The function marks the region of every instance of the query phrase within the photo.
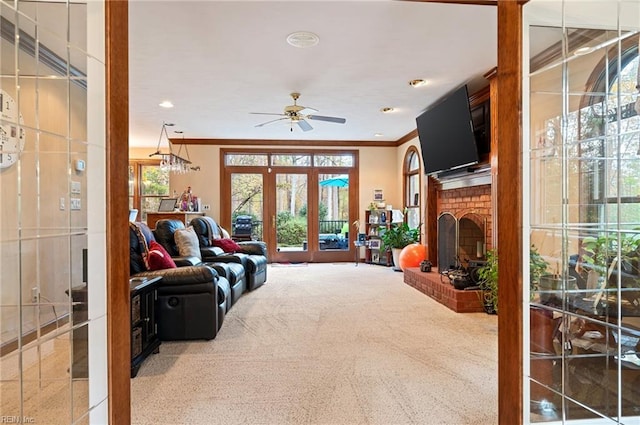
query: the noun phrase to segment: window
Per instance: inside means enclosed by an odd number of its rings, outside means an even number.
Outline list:
[[[157,211],[161,199],[169,196],[169,171],[162,170],[158,161],[152,160],[141,160],[137,161],[130,161],[129,170],[129,207],[134,208],[139,210],[138,219],[146,222],[147,212],[153,212]]]
[[[405,188],[404,195],[404,204],[406,208],[406,220],[410,228],[415,228],[419,226],[420,222],[420,203],[421,199],[420,192],[420,159],[416,147],[412,146],[407,151],[405,155],[404,166],[404,184]]]
[[[640,312],[640,270],[638,266],[640,247],[640,120],[635,109],[638,92],[638,34],[621,31],[589,30],[541,26],[530,28],[531,38],[558,39],[557,49],[559,56],[540,55],[554,60],[541,67],[533,67],[529,76],[530,98],[530,185],[524,184],[525,193],[530,192],[530,269],[523,272],[529,279],[530,294],[523,295],[530,300],[528,369],[531,422],[589,420],[600,422],[605,418],[621,423],[634,422],[640,392],[634,383],[635,365],[629,362],[627,354],[636,353],[639,339],[634,322]],[[534,275],[535,253],[539,253],[543,261],[541,274]],[[573,50],[585,46],[598,46],[581,55],[573,54]]]

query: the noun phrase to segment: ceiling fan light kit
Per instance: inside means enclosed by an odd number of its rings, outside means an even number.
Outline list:
[[[283,113],[250,112],[251,114],[266,115],[279,116],[281,117],[258,124],[254,127],[262,127],[268,124],[279,121],[289,120],[290,127],[290,131],[293,131],[293,124],[297,124],[301,130],[305,132],[313,130],[313,128],[306,120],[322,121],[342,124],[346,124],[346,118],[310,114],[305,114],[304,111],[313,111],[318,112],[318,110],[314,108],[298,105],[296,101],[300,98],[300,93],[294,92],[290,94],[293,100],[293,105],[285,106]]]

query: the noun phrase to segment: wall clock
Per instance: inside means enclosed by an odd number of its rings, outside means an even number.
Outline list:
[[[1,118],[0,127],[0,168],[5,168],[14,164],[17,160],[25,144],[25,136],[23,127],[24,121],[22,115],[19,113],[17,105],[14,99],[5,91],[0,89],[0,114]]]

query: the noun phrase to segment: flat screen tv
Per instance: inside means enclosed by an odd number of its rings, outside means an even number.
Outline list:
[[[479,159],[473,128],[470,110],[468,94],[466,84],[444,97],[433,106],[429,108],[416,118],[418,136],[420,141],[425,174],[432,174],[476,164]]]

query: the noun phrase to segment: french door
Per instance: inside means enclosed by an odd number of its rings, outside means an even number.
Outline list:
[[[222,152],[224,166],[221,178],[223,205],[229,205],[221,213],[220,222],[236,236],[249,233],[245,226],[237,223],[250,221],[251,239],[264,241],[267,245],[270,262],[318,262],[351,261],[355,255],[354,246],[349,237],[350,224],[357,220],[357,170],[352,166],[345,167],[335,160],[327,166],[314,166],[322,163],[327,156],[334,157],[336,153],[324,154],[299,152],[291,153],[247,154]],[[348,152],[350,159],[355,153]],[[341,152],[338,157],[346,155]]]

